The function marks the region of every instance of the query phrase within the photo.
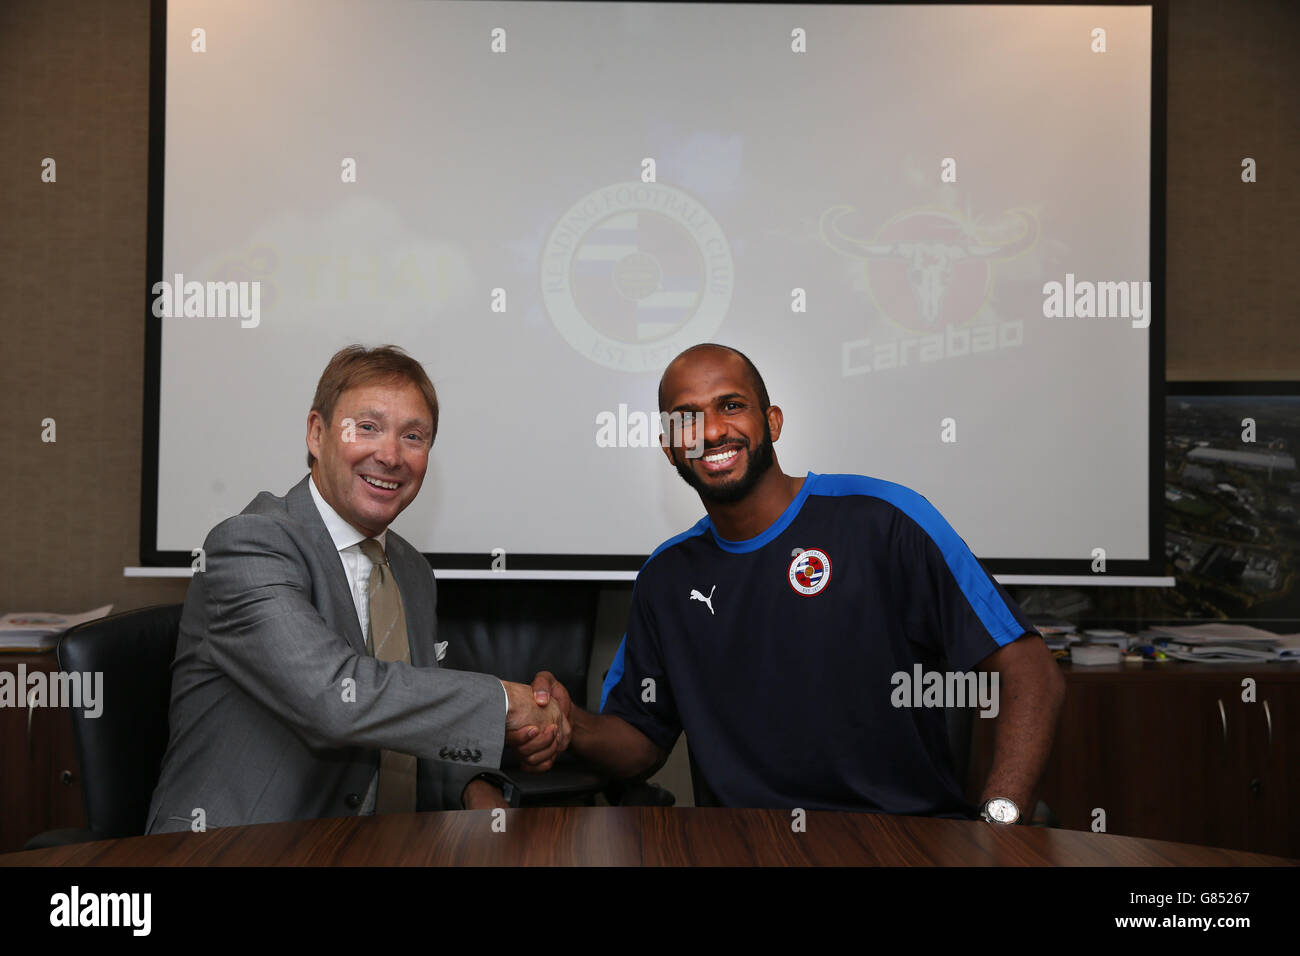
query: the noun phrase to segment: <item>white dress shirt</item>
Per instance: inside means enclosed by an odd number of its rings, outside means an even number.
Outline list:
[[[368,584],[373,564],[361,549],[360,544],[367,537],[348,523],[325,501],[318,490],[313,476],[309,484],[309,490],[330,536],[339,553],[356,609],[360,628],[363,638],[368,635]],[[382,548],[386,546],[386,529],[376,537]]]

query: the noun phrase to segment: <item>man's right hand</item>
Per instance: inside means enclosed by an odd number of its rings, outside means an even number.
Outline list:
[[[567,691],[550,672],[542,671],[535,677],[531,688],[516,684],[507,684],[507,692],[514,693],[513,688],[523,688],[533,706],[546,713],[557,709],[563,719],[554,730],[546,726],[526,723],[513,724],[507,716],[506,744],[517,751],[522,769],[532,772],[544,772],[550,769],[559,753],[568,748],[572,732],[572,703]]]
[[[619,716],[608,714],[593,714],[573,704],[567,690],[549,671],[537,673],[530,688],[535,706],[550,708],[558,705],[573,740],[564,735],[552,742],[550,729],[530,734],[534,728],[526,727],[506,733],[506,744],[519,753],[522,770],[538,772],[549,770],[558,754],[572,742],[577,756],[602,768],[616,778],[629,778],[651,772],[664,763],[668,755],[642,732]]]
[[[556,756],[568,747],[572,731],[567,715],[560,705],[559,698],[546,694],[535,693],[535,687],[506,681],[502,681],[510,701],[506,721],[506,743],[519,752],[523,769],[535,772],[541,772],[550,769]],[[562,697],[567,702],[567,692]]]

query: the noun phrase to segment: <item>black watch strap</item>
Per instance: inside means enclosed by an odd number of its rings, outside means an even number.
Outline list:
[[[511,808],[519,808],[521,804],[522,794],[520,790],[507,775],[494,771],[485,771],[475,776],[471,781],[481,779],[486,780],[502,790],[503,797]]]

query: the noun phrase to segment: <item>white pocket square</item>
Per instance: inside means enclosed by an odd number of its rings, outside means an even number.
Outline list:
[[[437,661],[441,661],[445,658],[448,642],[444,641],[445,642],[435,642],[435,652]]]

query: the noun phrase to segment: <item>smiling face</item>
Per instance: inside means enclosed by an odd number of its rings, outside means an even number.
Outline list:
[[[673,361],[665,373],[662,384],[662,403],[664,411],[696,413],[694,429],[703,428],[702,456],[688,459],[682,446],[663,449],[681,477],[696,490],[706,503],[730,504],[746,497],[775,462],[773,442],[779,438],[783,415],[776,405],[762,411],[754,381],[741,357],[724,349],[703,348],[686,353]],[[701,443],[699,433],[687,433],[684,444]]]
[[[433,432],[433,415],[419,388],[406,380],[366,384],[345,390],[336,402],[330,423],[315,409],[308,416],[307,448],[316,459],[311,471],[322,497],[344,520],[370,538],[382,532],[416,496],[426,471]]]

